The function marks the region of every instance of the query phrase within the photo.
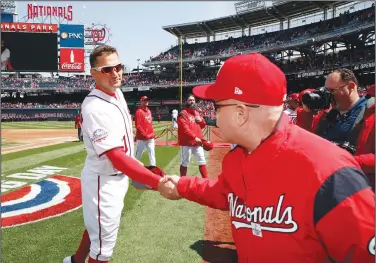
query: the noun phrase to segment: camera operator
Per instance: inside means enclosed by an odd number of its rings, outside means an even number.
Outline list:
[[[368,177],[373,190],[375,190],[374,169],[375,171],[375,126],[374,128],[375,114],[374,110],[375,104],[375,98],[371,96],[360,97],[358,93],[358,83],[357,79],[352,71],[348,69],[338,69],[329,74],[326,80],[324,88],[321,88],[311,93],[307,93],[302,96],[302,103],[308,107],[312,112],[323,111],[319,116],[317,123],[312,125],[312,131],[319,136],[332,142],[354,155],[356,159]],[[333,106],[329,111],[330,106]]]

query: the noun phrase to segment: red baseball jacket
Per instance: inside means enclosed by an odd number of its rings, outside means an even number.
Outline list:
[[[356,262],[369,263],[374,262],[375,246],[375,197],[357,163],[351,154],[327,141],[290,123],[287,116],[283,115],[275,132],[262,142],[260,146],[251,153],[240,147],[235,148],[225,156],[222,165],[222,172],[217,179],[205,179],[197,177],[182,177],[178,184],[178,190],[181,196],[187,199],[216,209],[229,210],[231,216],[232,234],[237,250],[239,263],[291,263],[303,262],[307,263],[328,262]]]
[[[155,138],[155,134],[152,123],[152,116],[151,112],[148,107],[144,106],[146,107],[139,107],[136,111],[135,117],[136,135],[136,140],[147,140]]]
[[[75,117],[75,128],[78,129],[76,128],[81,128],[81,114],[77,114]]]
[[[355,159],[357,160],[361,167],[368,177],[373,190],[375,190],[375,103],[366,110],[363,123],[357,141]]]
[[[206,122],[205,121],[196,110],[188,108],[184,108],[180,113],[177,120],[178,124],[178,141],[179,145],[184,146],[196,146],[196,143],[194,139],[197,137],[201,139],[203,139],[203,135],[202,130],[206,126]],[[201,118],[201,122],[196,122],[195,117],[198,116]]]

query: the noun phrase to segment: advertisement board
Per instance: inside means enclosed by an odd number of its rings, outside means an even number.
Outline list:
[[[71,48],[84,48],[84,25],[76,25],[64,24],[60,24],[59,26],[60,46],[62,48],[70,47]]]
[[[1,63],[1,67],[2,71],[42,71],[48,72],[53,71],[57,71],[58,67],[58,56],[57,33],[34,33],[12,32],[1,32],[1,40],[4,45],[4,50],[2,50]]]
[[[1,32],[20,32],[35,33],[56,33],[57,31],[57,24],[52,24],[32,23],[1,23]]]
[[[13,14],[3,13],[1,13],[1,21],[3,22],[12,23],[13,21]]]
[[[63,72],[83,72],[85,71],[84,62],[84,49],[68,48],[63,48],[65,49],[60,49],[60,71]]]

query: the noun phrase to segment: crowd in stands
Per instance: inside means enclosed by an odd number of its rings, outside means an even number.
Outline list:
[[[33,121],[34,122],[47,121],[51,119],[52,118],[57,121],[73,121],[76,115],[72,114],[58,113],[37,113],[31,114],[11,113],[2,113],[1,116],[1,121],[4,122],[29,122]]]
[[[334,30],[350,26],[357,26],[363,23],[374,22],[375,18],[375,11],[374,7],[365,9],[351,13],[347,11],[335,18],[314,23],[307,25],[280,31],[273,32],[250,36],[245,36],[237,38],[230,37],[225,40],[203,43],[183,44],[183,58],[189,58],[231,54],[248,50],[282,45],[301,38],[315,37],[321,34],[334,31]],[[155,57],[151,57],[147,62],[163,61],[170,60],[177,60],[179,55],[179,46],[176,46],[171,49]]]
[[[338,52],[320,53],[314,56],[309,56],[279,60],[271,56],[267,56],[271,60],[283,70],[286,74],[290,74],[300,72],[306,72],[343,67],[350,65],[356,65],[362,63],[375,62],[375,45],[371,45],[352,50],[346,49]],[[2,84],[4,88],[15,88],[24,89],[29,88],[56,87],[57,89],[72,88],[81,88],[88,89],[94,86],[94,81],[92,78],[62,79],[46,78],[40,79],[36,78],[30,79],[26,78],[2,77]],[[155,74],[152,72],[143,72],[124,75],[123,84],[125,87],[155,85],[163,85],[178,86],[180,82],[179,74],[177,72],[173,74]],[[211,70],[196,70],[195,74],[189,73],[183,74],[183,84],[192,83],[209,83],[215,80],[218,67]]]
[[[94,82],[93,78],[89,77],[85,79],[83,78],[50,78],[52,77],[46,78],[47,77],[41,78],[17,78],[13,76],[8,77],[2,77],[2,83],[3,87],[9,87],[21,89],[44,88],[51,88],[58,89],[73,88],[90,89]]]
[[[25,103],[21,102],[13,103],[5,102],[1,103],[1,108],[8,109],[38,109],[47,108],[60,109],[79,108],[81,107],[81,103],[74,103],[67,101],[63,103],[43,103],[29,102]]]
[[[215,119],[215,112],[214,103],[211,101],[209,101],[201,100],[197,102],[197,107],[199,111],[201,116],[208,119]]]

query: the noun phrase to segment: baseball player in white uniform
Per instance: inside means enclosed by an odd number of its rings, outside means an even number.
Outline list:
[[[120,62],[116,49],[109,46],[100,46],[93,50],[90,56],[91,73],[96,82],[96,86],[85,99],[82,105],[82,124],[83,138],[87,156],[81,176],[83,213],[86,230],[85,230],[79,247],[75,254],[64,259],[63,263],[84,263],[89,254],[89,263],[106,263],[111,258],[116,242],[124,200],[129,184],[129,177],[147,185],[156,190],[165,183],[161,177],[156,175],[147,169],[138,161],[134,157],[134,148],[131,116],[120,88],[124,66]]]
[[[172,112],[172,127],[173,129],[178,128],[177,117],[178,119],[178,110],[174,109]]]

